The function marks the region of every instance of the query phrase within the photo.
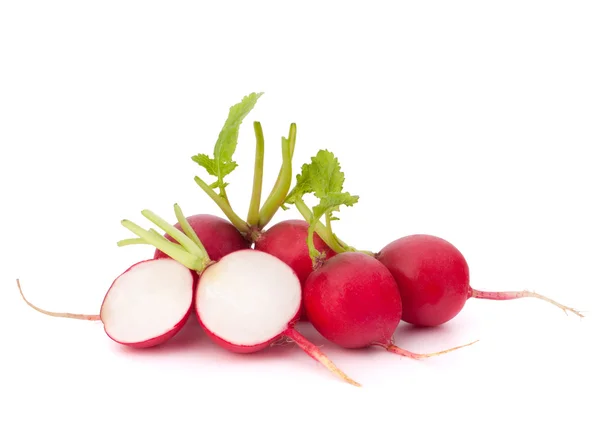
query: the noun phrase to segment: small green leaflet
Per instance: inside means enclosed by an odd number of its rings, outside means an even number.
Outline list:
[[[233,159],[237,144],[240,127],[244,119],[254,107],[263,93],[252,93],[246,96],[238,103],[230,107],[229,114],[226,120],[215,144],[212,158],[205,154],[198,154],[192,157],[192,160],[205,169],[209,175],[217,177],[217,181],[211,184],[211,188],[219,187],[222,196],[224,188],[228,185],[224,181],[225,176],[231,173],[238,165]]]
[[[330,215],[334,212],[337,212],[342,205],[351,207],[358,202],[359,196],[355,195],[351,195],[347,192],[332,192],[326,197],[321,198],[320,203],[313,207],[313,216],[316,220],[320,219],[324,215]],[[338,218],[332,218],[332,220],[338,220]]]
[[[311,158],[311,163],[302,165],[301,173],[296,176],[296,184],[286,199],[286,203],[292,204],[306,194],[310,193],[314,193],[317,198],[321,199],[325,198],[332,193],[341,193],[342,191],[345,178],[338,160],[333,153],[327,150],[319,150],[317,154]]]

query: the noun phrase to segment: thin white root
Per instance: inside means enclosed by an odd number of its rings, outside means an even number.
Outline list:
[[[22,298],[27,305],[38,312],[50,316],[55,317],[75,319],[82,320],[97,321],[101,320],[99,315],[93,315],[79,314],[63,312],[55,312],[44,310],[27,300],[22,290],[19,279],[16,280],[19,292]]]

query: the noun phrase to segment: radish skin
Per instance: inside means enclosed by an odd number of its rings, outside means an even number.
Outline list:
[[[377,259],[389,269],[397,283],[403,300],[403,311],[402,320],[414,325],[431,327],[441,325],[451,320],[459,314],[469,298],[496,300],[509,300],[528,297],[535,298],[548,302],[565,311],[584,317],[580,312],[534,292],[525,291],[485,292],[471,288],[469,267],[464,256],[453,244],[436,236],[421,234],[415,234],[398,239],[385,246],[377,255]]]
[[[274,225],[259,236],[255,244],[255,249],[261,251],[268,253],[278,258],[292,268],[298,277],[301,284],[303,286],[307,278],[313,270],[313,262],[310,255],[306,240],[308,235],[309,225],[306,221],[293,219],[282,221]],[[328,247],[326,243],[314,232],[313,239],[315,247],[322,255],[325,260],[337,254]],[[300,320],[307,320],[305,315],[304,306],[301,307]]]
[[[421,359],[443,354],[472,344],[476,342],[429,354],[417,354],[397,347],[393,342],[393,336],[402,316],[402,299],[396,283],[390,271],[373,257],[360,252],[345,252],[331,258],[310,274],[306,281],[303,296],[307,317],[319,333],[332,342],[342,347],[352,349],[379,346],[393,353],[415,359]]]

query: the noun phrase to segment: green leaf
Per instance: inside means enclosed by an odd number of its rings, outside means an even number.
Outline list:
[[[312,192],[313,190],[311,176],[311,164],[303,164],[301,168],[301,173],[296,176],[296,185],[292,189],[286,198],[285,203],[294,204],[296,200],[301,199],[304,195]]]
[[[331,192],[328,196],[321,198],[320,203],[313,207],[313,216],[317,221],[324,215],[331,214],[336,211],[340,211],[340,206],[352,206],[358,202],[359,196],[351,194],[347,192]],[[337,217],[336,220],[340,220]]]
[[[332,193],[341,193],[343,188],[344,180],[344,174],[341,170],[341,167],[338,160],[333,153],[327,150],[320,150],[315,157],[314,156],[311,163],[312,169],[311,174],[312,186],[316,197],[321,199],[326,197]]]
[[[296,176],[296,184],[287,197],[285,203],[293,204],[307,194],[314,193],[316,197],[320,199],[326,197],[331,193],[338,193],[342,192],[344,182],[345,178],[338,160],[333,153],[327,150],[319,150],[317,154],[311,158],[311,162],[303,165],[301,169],[301,173]]]
[[[227,183],[224,182],[224,178],[236,169],[238,165],[233,158],[237,145],[240,127],[244,119],[254,107],[263,93],[252,93],[246,96],[238,103],[230,107],[228,116],[220,132],[214,147],[213,159],[206,154],[198,154],[192,157],[192,160],[205,169],[209,175],[217,177],[217,181],[210,186],[213,188],[219,187],[222,195]]]

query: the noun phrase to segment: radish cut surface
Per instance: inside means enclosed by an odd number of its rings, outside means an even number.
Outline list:
[[[100,314],[106,332],[114,341],[122,343],[141,343],[171,333],[189,313],[192,305],[194,280],[190,270],[175,260],[166,258],[141,262],[133,266],[117,278],[108,291],[104,300]]]
[[[290,267],[272,255],[255,250],[241,250],[223,257],[219,262],[208,267],[202,274],[196,292],[196,299],[195,303],[198,315],[206,329],[225,341],[238,346],[251,346],[264,343],[271,340],[284,332],[299,313],[302,295],[300,283],[296,274]]]

